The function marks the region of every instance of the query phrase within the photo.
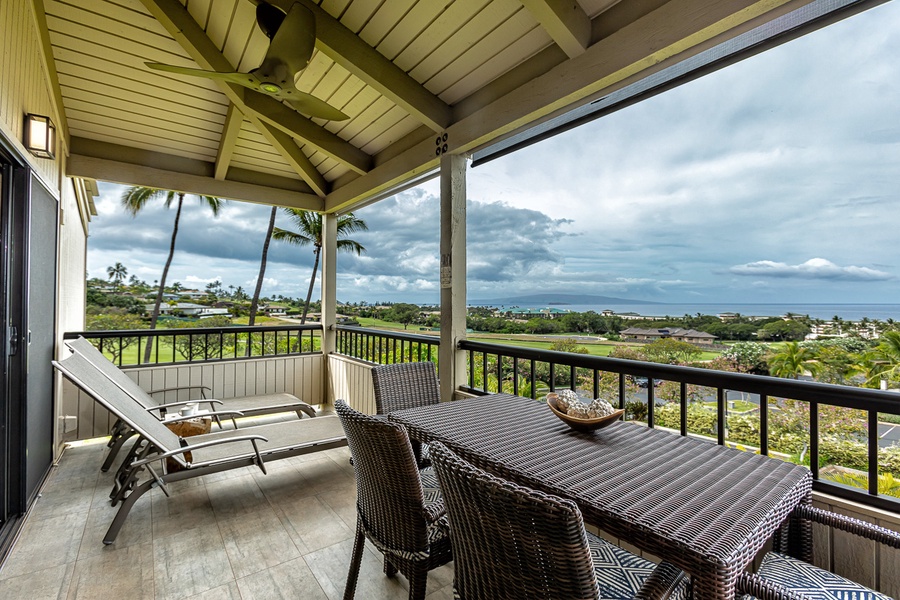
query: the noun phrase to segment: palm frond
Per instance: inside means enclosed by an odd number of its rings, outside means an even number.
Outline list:
[[[282,229],[277,227],[274,228],[272,237],[274,240],[286,242],[294,245],[303,246],[314,243],[312,239],[299,233]]]

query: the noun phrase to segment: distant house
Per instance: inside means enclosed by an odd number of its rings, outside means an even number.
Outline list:
[[[550,307],[536,309],[530,308],[520,308],[512,309],[509,313],[514,318],[520,319],[543,318],[553,319],[569,313],[571,311]]]
[[[676,328],[644,329],[632,327],[621,331],[620,336],[641,341],[653,341],[659,339],[672,339],[700,345],[712,345],[717,337],[711,334],[691,329]]]
[[[286,307],[282,305],[268,304],[270,305],[260,306],[258,309],[268,316],[273,317],[279,317],[286,316]]]
[[[173,304],[164,303],[160,305],[160,315],[175,315],[192,316],[200,318],[204,318],[218,316],[230,317],[231,315],[227,308],[215,308],[193,303],[182,302],[178,302]],[[153,312],[154,304],[146,304],[144,309],[149,313]]]
[[[605,309],[601,311],[601,315],[607,317],[617,317],[626,320],[632,319],[633,320],[643,319],[646,318],[638,313],[633,312],[629,312],[617,313],[610,309]]]
[[[187,297],[193,300],[198,300],[206,298],[209,294],[207,292],[194,289],[188,290],[182,290],[179,294],[180,297]]]

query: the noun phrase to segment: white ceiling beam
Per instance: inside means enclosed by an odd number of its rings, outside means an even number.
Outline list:
[[[244,118],[243,114],[235,108],[234,103],[229,105],[218,148],[215,166],[215,173],[214,177],[219,180],[224,180],[231,162],[235,146]]]
[[[88,178],[126,185],[135,185],[177,191],[191,194],[206,195],[267,205],[274,205],[307,210],[320,211],[325,207],[322,198],[313,194],[228,180],[218,180],[213,177],[175,171],[119,161],[111,159],[79,154],[72,152],[66,164],[66,176]]]
[[[370,164],[371,158],[357,148],[276,100],[234,84],[216,80],[217,85],[230,101],[262,132],[263,127],[259,120],[264,117],[266,121],[291,135],[311,143],[316,149],[359,172],[365,172],[362,163]],[[234,68],[213,43],[185,8],[176,0],[140,0],[144,5],[201,68],[223,72],[233,72]],[[274,113],[288,116],[290,124],[275,122]],[[290,147],[276,147],[282,155],[294,153]],[[297,173],[306,180],[309,174],[306,170]],[[311,186],[318,187],[318,181],[307,181]],[[252,109],[247,105],[246,98],[251,98]],[[359,154],[366,156],[364,162]],[[273,105],[282,106],[283,111]]]
[[[591,21],[576,0],[519,0],[569,58],[573,58],[583,53],[590,46],[591,30]]]
[[[345,27],[311,0],[298,0],[314,13],[316,21],[316,47],[330,58],[406,111],[435,132],[441,132],[452,123],[452,111],[450,107],[409,75]],[[271,3],[287,11],[296,0],[270,0]]]
[[[733,35],[733,31],[760,25],[809,0],[671,0],[657,9],[639,18],[591,46],[582,54],[529,81],[447,128],[448,152],[467,153],[579,106],[647,74],[661,70],[679,60],[694,54]],[[351,210],[371,197],[431,169],[437,164],[434,142],[426,140],[374,168],[367,174],[341,184],[326,196],[326,212]]]

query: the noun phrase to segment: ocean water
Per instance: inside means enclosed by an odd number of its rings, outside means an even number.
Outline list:
[[[761,316],[774,317],[792,313],[798,315],[807,315],[812,318],[831,320],[835,315],[846,321],[858,321],[864,318],[883,321],[890,319],[900,321],[900,304],[741,304],[719,303],[687,304],[630,304],[624,303],[599,305],[579,304],[554,304],[549,307],[578,312],[611,310],[617,313],[633,312],[645,316],[662,316],[679,317],[698,314],[713,315],[726,312],[739,313],[743,316]],[[517,308],[530,308],[534,309],[547,308],[547,305],[535,306],[517,305]]]

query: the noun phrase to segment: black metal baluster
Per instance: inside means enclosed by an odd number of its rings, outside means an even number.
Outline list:
[[[625,385],[626,381],[626,377],[623,373],[619,373],[618,387],[619,389],[619,409],[624,409],[626,402],[626,390]]]
[[[879,445],[878,424],[878,411],[870,410],[867,411],[868,421],[868,492],[872,495],[878,495],[878,484],[879,480],[878,463],[878,449]]]
[[[760,408],[759,412],[760,418],[760,453],[763,455],[768,455],[768,396],[765,394],[760,394]]]
[[[720,387],[717,390],[717,441],[719,445],[725,445],[726,414],[726,391]]]
[[[535,382],[535,361],[532,359],[530,362],[530,381],[531,395],[532,399],[536,399],[537,392]]]
[[[814,480],[819,479],[819,431],[818,402],[810,402],[810,439],[809,456],[811,472]]]
[[[555,392],[555,364],[550,361],[549,366],[550,392]]]
[[[648,382],[647,393],[647,400],[648,412],[647,410],[648,427],[655,428],[655,380],[651,377],[646,378]]]
[[[518,375],[518,358],[512,356],[513,366],[512,379],[513,395],[519,396]]]

